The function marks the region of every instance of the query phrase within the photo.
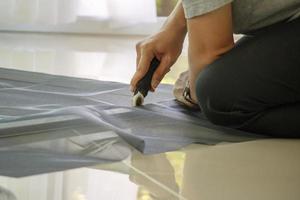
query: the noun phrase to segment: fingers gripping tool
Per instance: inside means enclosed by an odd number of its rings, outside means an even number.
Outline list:
[[[139,106],[143,104],[144,100],[144,99],[147,95],[151,87],[151,83],[152,79],[154,73],[158,67],[160,63],[160,61],[156,58],[155,58],[151,61],[149,69],[145,76],[138,82],[136,89],[134,92],[132,100],[132,105],[135,106]]]

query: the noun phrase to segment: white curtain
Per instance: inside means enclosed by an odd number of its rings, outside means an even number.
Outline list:
[[[43,24],[52,25],[70,23],[75,23],[80,16],[90,17],[99,20],[105,20],[115,24],[120,25],[144,22],[154,22],[156,19],[156,11],[155,0],[0,0],[0,24],[15,24],[20,25],[25,24]]]

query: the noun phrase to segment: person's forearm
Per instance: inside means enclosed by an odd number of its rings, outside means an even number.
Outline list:
[[[231,4],[228,4],[216,10],[187,20],[187,25],[189,40],[189,47],[188,51],[190,76],[189,75],[190,82],[190,86],[193,100],[196,100],[196,80],[202,70],[222,55],[229,51],[234,46],[233,33],[232,14],[231,9]]]
[[[163,29],[170,29],[175,31],[179,31],[181,33],[186,34],[187,30],[187,25],[184,13],[184,9],[183,8],[182,3],[183,2],[179,1],[176,6],[172,12],[168,17],[162,28]]]

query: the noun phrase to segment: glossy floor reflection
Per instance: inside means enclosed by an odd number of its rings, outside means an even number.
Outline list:
[[[300,196],[300,157],[300,140],[277,140],[263,140],[233,144],[222,144],[215,146],[191,145],[179,151],[147,156],[133,150],[128,158],[121,162],[46,174],[20,178],[0,177],[0,199],[39,200],[94,200],[98,199],[111,200],[149,200],[156,199],[171,200],[175,199],[212,200],[220,199],[229,200],[283,200],[298,200]],[[134,44],[141,38],[137,37],[124,37],[61,35],[27,34],[0,33],[0,66],[10,68],[63,75],[115,81],[128,83],[135,69],[135,59]],[[173,83],[180,72],[186,68],[187,64],[186,56],[182,56],[163,82]],[[28,141],[24,139],[18,141]]]
[[[135,36],[121,36],[117,37],[109,36],[96,36],[68,35],[50,34],[8,33],[0,33],[0,67],[10,68],[31,71],[61,75],[113,81],[129,83],[132,76],[135,70],[136,63],[135,54],[135,43],[143,38]],[[183,70],[187,68],[187,59],[184,53],[179,59],[170,72],[164,79],[163,83],[174,83],[179,73]]]
[[[133,172],[130,177],[133,182],[150,190],[155,199],[202,199],[206,200],[221,199],[229,200],[234,199],[299,199],[300,195],[299,187],[300,183],[300,163],[299,159],[300,147],[300,140],[262,140],[260,141],[248,142],[237,144],[227,144],[215,146],[206,146],[192,145],[179,152],[168,153],[161,155],[156,155],[147,157],[139,155],[133,156],[132,165],[146,174],[143,178],[140,173]],[[144,178],[148,176],[154,179],[153,180]],[[161,187],[160,184],[163,184],[168,187]],[[176,161],[182,161],[177,164]]]
[[[1,186],[11,191],[19,199],[29,200],[52,199],[64,200],[83,199],[95,200],[100,199],[181,199],[202,199],[207,200],[222,199],[226,200],[237,199],[262,199],[279,200],[283,199],[298,200],[300,195],[299,187],[300,183],[299,140],[262,140],[237,144],[226,144],[215,146],[208,146],[192,145],[180,151],[154,155],[146,156],[134,151],[131,158],[119,163],[72,170],[17,179],[1,177],[0,182]]]

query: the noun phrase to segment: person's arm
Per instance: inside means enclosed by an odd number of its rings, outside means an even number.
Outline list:
[[[195,17],[187,20],[189,43],[188,55],[189,59],[189,80],[191,92],[192,99],[196,101],[195,88],[195,83],[196,79],[203,68],[214,61],[223,54],[228,51],[234,46],[232,20],[232,13],[231,4],[228,4],[218,9],[200,16]]]
[[[183,3],[179,0],[176,6],[172,12],[168,17],[162,28],[162,29],[170,27],[174,27],[185,34],[186,34],[187,30],[187,26],[185,17],[184,10],[182,4]]]
[[[139,80],[144,77],[147,72],[150,65],[151,60],[155,57],[160,60],[160,64],[158,68],[155,72],[153,76],[151,86],[153,92],[157,86],[163,78],[168,71],[170,71],[170,67],[174,64],[181,53],[184,40],[187,31],[186,22],[182,5],[180,0],[177,5],[173,11],[169,16],[163,26],[159,32],[151,36],[140,42],[136,45],[137,57],[136,64],[137,62],[137,69],[131,81],[131,91],[134,91]]]

